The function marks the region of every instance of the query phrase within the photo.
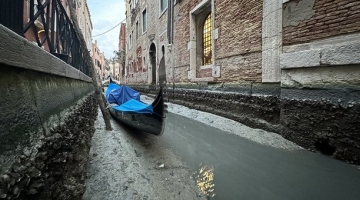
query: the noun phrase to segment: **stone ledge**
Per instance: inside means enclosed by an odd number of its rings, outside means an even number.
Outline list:
[[[9,29],[0,24],[0,55],[2,55],[0,58],[0,63],[10,66],[22,68],[56,75],[81,80],[88,82],[92,82],[92,79],[78,70],[59,59],[26,39],[18,35]]]
[[[360,43],[354,43],[356,44],[352,44],[326,49],[322,49],[321,54],[321,65],[343,65],[356,64],[360,64]]]
[[[312,67],[324,66],[347,65],[360,64],[360,43],[353,44],[348,44],[339,46],[331,47],[324,47],[320,49],[309,50],[287,53],[285,53],[280,56],[280,63],[281,69],[303,68]]]
[[[316,42],[297,45],[290,46],[286,47],[285,51],[291,51],[280,55],[280,63],[281,69],[303,68],[310,67],[326,66],[343,65],[347,65],[360,64],[360,43],[355,39],[359,35],[351,35],[353,36],[342,37],[336,38],[332,40],[320,41]]]
[[[202,78],[191,78],[190,81],[193,82],[210,82],[215,81],[215,78],[213,77],[206,77]]]
[[[288,53],[287,53],[280,55],[280,65],[282,69],[299,68],[320,66],[320,50],[308,50],[304,51]]]

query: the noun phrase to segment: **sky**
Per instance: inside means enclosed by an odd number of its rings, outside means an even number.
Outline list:
[[[104,52],[106,58],[109,59],[114,56],[113,51],[118,50],[118,46],[120,29],[120,25],[108,32],[98,37],[93,37],[99,34],[103,33],[107,31],[115,26],[125,19],[125,14],[126,10],[125,5],[125,0],[87,0],[87,2],[90,12],[93,28],[92,34],[93,38],[93,44],[97,39],[97,44],[101,52]]]

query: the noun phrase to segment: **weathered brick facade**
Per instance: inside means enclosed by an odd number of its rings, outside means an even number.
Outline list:
[[[215,5],[215,11],[216,15],[215,22],[215,28],[219,28],[219,37],[215,43],[216,59],[223,59],[229,57],[261,51],[262,33],[262,12],[263,0],[224,0],[222,1],[217,1]]]
[[[221,65],[221,78],[217,79],[223,82],[243,82],[247,81],[256,82],[261,82],[261,52],[254,52],[252,53],[239,55],[225,58],[217,60],[217,64]]]
[[[259,0],[242,1],[239,7],[239,1],[233,0],[227,0],[223,1],[218,1],[215,6],[216,17],[215,22],[215,28],[218,28],[219,36],[215,43],[215,52],[216,65],[221,66],[221,77],[216,80],[224,82],[239,82],[250,81],[261,82],[261,70],[262,24],[262,9],[263,3]]]
[[[214,7],[215,15],[213,30],[218,29],[218,38],[214,40],[213,46],[215,53],[215,65],[220,66],[220,70],[221,76],[213,80],[216,82],[232,82],[236,83],[244,81],[257,81],[261,82],[261,53],[261,37],[262,15],[262,1],[257,0],[243,1],[239,7],[239,2],[235,0],[226,0],[222,1],[215,1]],[[175,6],[175,41],[174,45],[176,49],[175,66],[190,66],[190,53],[188,49],[188,44],[190,40],[190,11],[196,7],[202,1],[199,0],[195,1],[183,1]],[[196,73],[196,78],[212,77],[212,69],[208,68],[204,69],[199,68]],[[176,80],[186,79],[187,73],[182,73],[183,77],[176,77]]]
[[[190,58],[189,43],[191,38],[190,31],[190,12],[203,1],[199,0],[193,1],[184,0],[174,5],[174,43],[172,47],[167,47],[167,10],[160,17],[158,1],[148,1],[144,4],[137,4],[130,12],[130,7],[128,4],[128,18],[127,35],[129,40],[131,35],[133,41],[129,41],[130,45],[127,57],[128,79],[128,83],[137,83],[133,78],[144,72],[143,76],[147,76],[148,83],[151,82],[149,77],[152,72],[149,54],[149,47],[152,41],[156,46],[156,68],[162,56],[161,51],[161,46],[165,45],[166,71],[168,83],[174,80],[179,83],[199,82],[189,77],[188,73],[190,69]],[[220,73],[221,75],[210,80],[217,82],[231,82],[236,83],[249,81],[261,82],[261,48],[262,4],[260,0],[243,1],[240,7],[238,0],[227,0],[223,1],[215,1],[215,4],[211,5],[215,13],[214,25],[213,30],[218,29],[218,38],[213,40],[214,58],[215,65],[220,66]],[[140,34],[139,38],[134,40],[134,36],[136,31],[136,22],[139,22],[142,27],[141,12],[146,8],[148,22],[147,32],[144,34]],[[211,66],[203,68],[198,65],[194,78],[213,77],[213,70]],[[186,70],[180,73],[179,69]],[[139,53],[139,49],[142,49],[142,53]],[[144,57],[146,61],[143,63]]]
[[[201,2],[201,0],[194,0],[192,1],[182,1],[182,2],[175,5],[175,12],[174,25],[175,23],[174,30],[175,28],[174,33],[175,33],[174,38],[174,44],[176,51],[175,66],[181,66],[185,65],[189,66],[190,64],[190,55],[188,49],[188,43],[190,39],[190,30],[189,25],[190,21],[190,17],[189,13],[197,4]],[[182,79],[179,76],[178,79]],[[181,77],[184,78],[186,77]]]
[[[289,20],[284,20],[283,35],[283,41],[284,45],[287,45],[299,43],[303,43],[319,39],[345,34],[356,32],[360,31],[360,1],[356,0],[309,0],[301,2],[308,3],[308,15],[300,15],[300,12],[304,13],[304,10],[298,8],[303,4],[297,4],[299,1],[292,1],[288,2],[283,5],[284,19],[288,18]]]

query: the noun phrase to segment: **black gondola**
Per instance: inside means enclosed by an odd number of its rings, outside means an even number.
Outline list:
[[[118,110],[119,104],[109,103],[108,107],[111,115],[118,121],[126,125],[138,130],[156,135],[161,135],[164,130],[164,105],[163,92],[161,87],[155,99],[151,104],[152,108],[152,113],[143,113],[127,112],[123,112]],[[107,101],[109,99],[106,97]]]

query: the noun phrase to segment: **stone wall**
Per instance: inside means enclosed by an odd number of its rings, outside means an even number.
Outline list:
[[[240,122],[255,128],[259,128],[280,133],[280,99],[279,101],[280,88],[279,84],[270,84],[250,83],[242,85],[228,84],[176,84],[173,88],[170,84],[165,91],[166,99],[173,103],[187,106],[187,107],[204,111],[226,117]],[[157,92],[154,87],[148,87],[140,85],[132,85],[132,87],[143,93],[155,95]]]
[[[318,39],[356,32],[360,31],[360,1],[356,0],[291,0],[283,5],[283,41],[284,45],[308,42]]]
[[[296,89],[282,89],[281,108],[281,123],[283,127],[282,134],[284,137],[308,149],[315,150],[338,159],[351,163],[360,165],[360,99],[360,89],[352,89],[340,88],[338,89],[308,90],[304,89],[300,90]]]
[[[97,113],[97,105],[95,100],[91,95],[94,90],[91,78],[47,52],[6,28],[0,25],[0,65],[0,160],[0,199],[80,199],[84,191],[85,169],[91,137],[94,131],[93,123]]]
[[[66,199],[70,197],[80,199],[84,190],[84,184],[88,152],[90,147],[91,137],[94,131],[93,123],[97,114],[97,104],[94,98],[88,95],[93,91],[92,83],[15,67],[5,65],[1,65],[0,72],[0,91],[1,95],[0,100],[1,110],[0,119],[0,198],[11,199],[18,197],[22,199]]]
[[[0,155],[4,152],[15,150],[19,146],[25,145],[34,137],[31,132],[36,132],[40,129],[49,128],[43,125],[49,118],[54,118],[55,121],[59,120],[57,114],[77,102],[79,99],[93,91],[93,87],[91,83],[78,80],[71,80],[67,78],[49,75],[45,75],[39,72],[1,65],[0,72],[0,93],[3,94],[0,98],[2,112],[0,114]],[[6,165],[7,162],[2,161],[2,166]]]
[[[89,95],[79,101],[73,106],[58,115],[64,119],[55,126],[45,126],[32,133],[28,139],[28,144],[17,149],[16,155],[12,164],[4,169],[3,166],[0,172],[0,199],[57,199],[61,200],[70,199],[81,199],[82,195],[85,191],[86,167],[88,162],[88,153],[90,149],[91,139],[94,132],[94,122],[97,115],[97,103],[93,95]],[[49,121],[48,125],[55,122]]]
[[[342,160],[352,163],[360,164],[360,133],[360,112],[359,108],[360,90],[360,41],[359,10],[360,2],[351,0],[303,0],[295,1],[291,0],[283,5],[283,51],[280,56],[281,74],[281,123],[284,129],[282,135],[306,148],[318,151]]]

